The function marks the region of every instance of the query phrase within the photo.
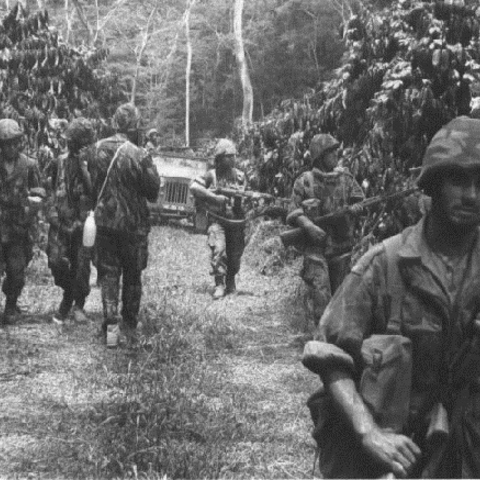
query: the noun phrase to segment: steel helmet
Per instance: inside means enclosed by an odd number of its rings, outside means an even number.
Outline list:
[[[476,168],[480,169],[480,120],[470,118],[466,116],[461,116],[452,120],[441,128],[433,137],[428,146],[424,155],[420,174],[416,182],[420,188],[428,188],[432,184],[432,180],[437,176],[438,172],[454,167],[459,167],[467,169]]]
[[[214,154],[214,156],[225,155],[235,155],[238,153],[234,144],[231,140],[225,138],[221,138],[217,143],[215,147]]]
[[[126,103],[119,106],[116,111],[113,118],[113,122],[114,128],[118,131],[122,133],[127,133],[133,131],[138,130],[140,121],[140,115],[139,111],[132,103]]]
[[[147,138],[150,139],[153,135],[158,134],[158,132],[156,128],[151,128],[147,133]]]
[[[19,138],[23,136],[23,132],[20,127],[18,123],[14,120],[10,119],[0,119],[0,142],[3,142]]]
[[[315,161],[327,152],[334,149],[339,147],[340,143],[330,134],[316,134],[312,139],[310,143],[309,149],[312,160]]]
[[[65,134],[67,141],[78,146],[80,148],[88,145],[94,143],[95,137],[95,131],[91,122],[91,121],[83,117],[73,119],[66,129]]]

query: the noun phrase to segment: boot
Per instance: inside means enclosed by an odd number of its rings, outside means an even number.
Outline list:
[[[229,274],[227,274],[226,279],[226,294],[232,294],[236,292],[236,286],[235,279],[235,275]]]
[[[71,308],[73,303],[73,299],[69,292],[65,291],[61,302],[58,309],[55,313],[53,317],[53,322],[59,325],[63,325],[68,317]]]
[[[75,323],[80,324],[84,324],[88,323],[88,318],[83,308],[82,308],[77,304],[75,304],[73,308],[73,316]]]
[[[225,278],[222,276],[216,276],[215,279],[216,286],[214,291],[213,294],[213,300],[217,300],[224,297],[226,292],[225,285]]]

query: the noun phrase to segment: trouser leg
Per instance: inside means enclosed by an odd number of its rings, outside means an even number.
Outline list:
[[[305,256],[301,276],[307,286],[309,298],[312,310],[311,314],[317,326],[323,313],[331,298],[331,288],[327,262],[325,258],[320,256],[313,258]]]
[[[28,260],[28,253],[25,248],[25,245],[20,242],[16,243],[9,243],[2,246],[4,251],[5,269],[6,274],[2,286],[2,290],[6,297],[9,305],[16,305],[16,302],[22,291],[25,284],[25,273]]]
[[[98,255],[97,260],[98,280],[101,290],[102,303],[103,309],[104,325],[118,323],[119,286],[121,271],[119,252],[116,238],[112,235],[98,234],[96,240],[96,246]]]
[[[235,275],[240,271],[241,260],[245,247],[245,232],[243,227],[229,227],[226,231],[226,252],[227,260],[226,283],[226,287],[227,293],[231,293],[235,291],[236,287],[235,282]]]
[[[122,315],[124,323],[129,329],[135,329],[137,325],[142,293],[142,282],[141,278],[142,272],[146,267],[148,262],[148,237],[127,238],[123,245],[122,252],[123,286],[122,293]]]

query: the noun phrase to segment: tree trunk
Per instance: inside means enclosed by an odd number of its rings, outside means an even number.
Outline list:
[[[245,55],[242,31],[242,20],[244,0],[235,0],[234,5],[234,25],[235,47],[235,53],[238,65],[240,78],[242,86],[243,96],[242,125],[244,128],[248,126],[252,123],[253,115],[253,91]]]
[[[137,88],[139,72],[144,51],[148,43],[149,37],[149,31],[153,16],[156,12],[156,8],[151,11],[151,12],[146,25],[141,45],[136,49],[136,67],[135,76],[133,79],[131,97],[131,103],[135,104]]]
[[[186,88],[185,97],[186,101],[185,110],[185,146],[189,148],[190,142],[190,78],[191,74],[192,54],[192,47],[190,35],[190,16],[191,10],[196,0],[189,0],[187,6],[185,13],[185,25],[187,48],[186,80]]]

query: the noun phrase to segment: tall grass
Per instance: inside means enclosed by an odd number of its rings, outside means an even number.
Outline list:
[[[247,398],[232,398],[230,402],[225,402],[225,387],[224,370],[220,362],[215,360],[220,348],[228,347],[229,328],[223,319],[198,314],[187,308],[180,310],[175,306],[164,304],[147,304],[143,312],[141,348],[129,357],[119,357],[113,368],[117,370],[111,378],[116,391],[121,392],[112,402],[97,405],[97,419],[100,412],[99,443],[97,464],[101,466],[99,473],[110,477],[142,474],[172,478],[219,478],[230,461],[226,455],[229,444],[238,440],[239,435],[245,435],[249,427],[238,417],[242,402],[246,402]]]

